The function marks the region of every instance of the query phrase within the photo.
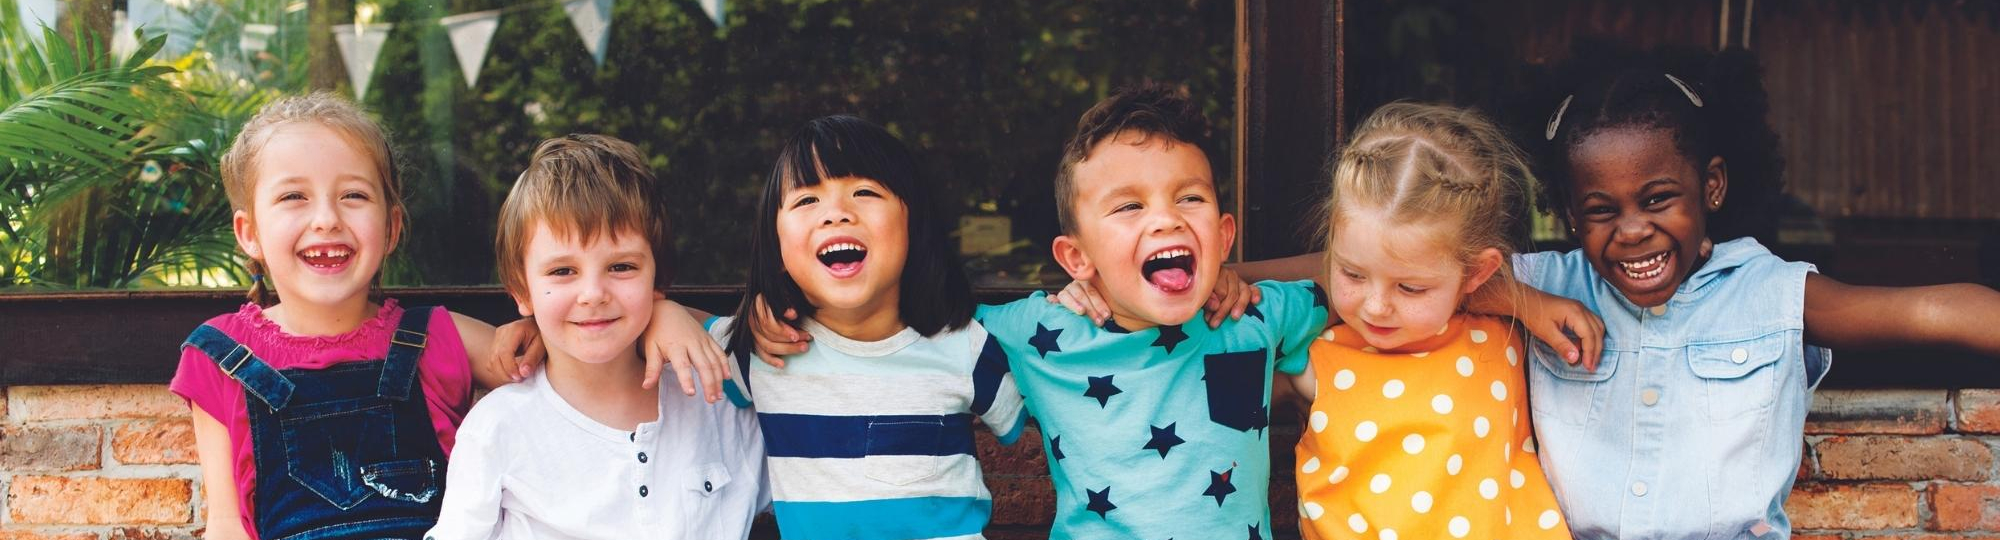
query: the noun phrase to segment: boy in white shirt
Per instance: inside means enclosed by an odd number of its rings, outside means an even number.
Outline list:
[[[464,419],[451,457],[441,515],[427,537],[433,540],[536,538],[746,538],[754,515],[770,505],[762,436],[752,412],[671,391],[645,390],[640,384],[645,368],[638,341],[650,321],[654,298],[671,281],[667,250],[671,239],[657,182],[639,151],[628,143],[603,135],[572,135],[543,142],[503,205],[496,241],[500,278],[523,315],[532,316],[548,350],[547,368],[522,383],[503,386],[481,400]]]

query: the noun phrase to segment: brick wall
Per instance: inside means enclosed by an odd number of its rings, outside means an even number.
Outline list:
[[[201,490],[185,403],[158,385],[102,385],[94,386],[20,386],[0,389],[0,444],[0,540],[93,540],[184,539],[198,537],[202,519]],[[2000,476],[1994,455],[2000,440],[2000,390],[1825,390],[1818,394],[1806,437],[1809,448],[1789,507],[1801,539],[2000,539]],[[982,431],[978,453],[997,506],[988,534],[996,540],[1043,538],[1055,507],[1036,430],[1031,426],[1018,445],[1003,448]],[[1298,428],[1282,426],[1273,429],[1273,515],[1278,538],[1296,538],[1295,500],[1289,468]],[[755,537],[775,538],[766,520]]]

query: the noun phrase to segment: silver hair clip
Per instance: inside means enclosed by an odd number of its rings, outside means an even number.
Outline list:
[[[1553,140],[1556,135],[1563,117],[1567,108],[1572,102],[1575,95],[1571,94],[1562,101],[1558,108],[1553,114],[1545,129],[1545,140]]]
[[[1677,87],[1679,88],[1695,107],[1702,107],[1704,104],[1701,98],[1682,80],[1670,74],[1665,74],[1666,78]]]

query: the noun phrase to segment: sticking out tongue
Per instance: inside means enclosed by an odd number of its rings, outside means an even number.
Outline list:
[[[1170,292],[1177,292],[1188,289],[1192,284],[1191,274],[1187,271],[1179,268],[1169,268],[1152,272],[1148,277],[1149,281],[1157,287]]]

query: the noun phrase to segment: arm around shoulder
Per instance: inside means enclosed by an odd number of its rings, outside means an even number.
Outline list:
[[[2000,293],[1983,286],[1964,283],[1916,287],[1885,287],[1849,285],[1816,273],[1808,273],[1805,283],[1804,319],[1807,342],[1832,348],[1868,348],[1901,345],[1938,345],[1955,346],[1990,355],[2000,355],[2000,333],[1991,332],[1989,326],[1993,320],[2000,319]]]
[[[238,489],[235,481],[231,442],[226,427],[199,407],[191,407],[193,431],[196,441],[198,461],[200,465],[207,510],[203,538],[207,540],[247,540],[249,536],[243,525]]]

